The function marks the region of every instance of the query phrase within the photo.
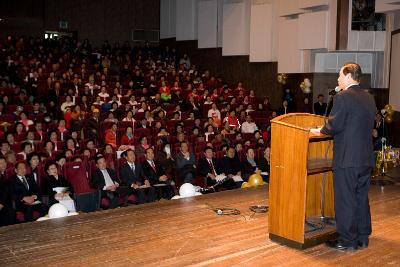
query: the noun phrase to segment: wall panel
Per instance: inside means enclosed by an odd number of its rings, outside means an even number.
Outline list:
[[[223,47],[222,51],[223,55],[227,56],[240,55],[249,55],[250,37],[250,1],[238,0],[225,0],[223,7]]]
[[[273,9],[272,5],[265,1],[264,3],[256,4],[252,4],[251,7],[250,35],[250,62],[268,62],[273,60],[273,28]]]

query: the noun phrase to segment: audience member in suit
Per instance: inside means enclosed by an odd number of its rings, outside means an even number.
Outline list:
[[[266,147],[264,150],[263,156],[256,161],[258,162],[257,164],[261,170],[261,172],[267,173],[269,174],[262,174],[263,179],[265,182],[269,182],[270,164],[270,147]]]
[[[314,103],[314,112],[317,116],[318,115],[324,116],[326,111],[327,105],[324,101],[324,96],[323,94],[319,94],[318,97],[318,101]]]
[[[208,146],[206,146],[204,150],[204,157],[200,159],[198,163],[197,170],[198,175],[205,177],[207,186],[213,188],[216,192],[221,188],[232,189],[237,187],[235,183],[232,179],[226,179],[221,182],[216,182],[216,176],[220,174],[225,175],[221,170],[216,158],[214,157],[213,148]]]
[[[58,200],[63,198],[65,194],[66,195],[71,195],[72,197],[73,189],[73,188],[71,184],[62,176],[58,174],[57,162],[50,161],[46,163],[45,168],[47,175],[44,179],[44,194],[48,195],[49,199],[49,207],[54,204],[59,202],[58,201]],[[64,193],[56,193],[53,189],[53,188],[57,188],[55,187],[68,187],[68,190]]]
[[[161,137],[160,142],[161,142],[160,149],[157,153],[156,161],[160,162],[165,171],[165,174],[168,176],[172,175],[173,172],[175,167],[175,161],[172,156],[171,153],[171,146],[166,139],[162,138]]]
[[[40,191],[42,189],[41,186],[41,178],[39,173],[38,166],[40,162],[39,155],[38,153],[34,151],[27,155],[27,161],[29,165],[30,169],[29,170],[29,174],[32,176],[39,187]]]
[[[375,116],[374,127],[377,131],[377,135],[379,138],[386,137],[387,137],[387,131],[386,127],[384,128],[383,118],[381,114],[381,113],[377,112]]]
[[[120,187],[115,174],[114,170],[106,167],[106,161],[103,155],[99,154],[95,158],[97,168],[92,175],[92,180],[93,186],[101,191],[101,196],[109,199],[110,201],[109,208],[115,208],[119,205],[118,200],[120,196],[125,197],[129,192],[129,188],[124,187]]]
[[[32,176],[26,175],[26,166],[24,162],[19,162],[15,164],[15,169],[16,175],[10,180],[10,189],[12,198],[15,202],[16,211],[20,211],[24,213],[24,217],[25,221],[34,221],[33,212],[35,211],[39,212],[42,217],[44,213],[43,205],[35,201],[41,201],[41,197],[38,186]]]
[[[138,203],[141,204],[148,202],[152,202],[156,200],[156,192],[154,187],[151,187],[149,180],[145,179],[141,164],[135,163],[136,158],[135,154],[133,150],[130,149],[126,151],[125,159],[126,157],[126,162],[121,166],[120,171],[120,176],[125,183],[131,188],[132,192],[138,196]],[[147,186],[147,188],[139,188],[143,185]],[[147,195],[147,202],[146,200],[146,194]]]
[[[253,174],[257,173],[261,175],[261,168],[258,164],[260,163],[255,159],[255,154],[254,149],[250,148],[248,148],[246,152],[246,157],[241,164],[241,175],[244,180],[247,181],[249,177]]]
[[[6,172],[7,166],[7,162],[5,158],[1,156],[0,157],[0,180],[5,181],[8,179]]]
[[[282,105],[278,110],[278,115],[283,115],[291,112],[290,109],[289,105],[287,100],[283,100]]]
[[[231,178],[234,176],[241,176],[241,165],[240,161],[237,156],[233,147],[229,147],[226,152],[226,156],[221,159],[220,164],[222,172],[229,178]]]
[[[158,161],[154,161],[154,152],[152,148],[147,148],[145,151],[145,160],[142,164],[144,175],[151,185],[155,185],[166,184],[163,186],[157,186],[159,195],[159,197],[169,199],[172,197],[174,193],[173,184],[169,177],[165,173],[165,171],[162,166]]]
[[[9,187],[5,180],[0,178],[0,226],[3,226],[13,224],[15,221],[15,213],[12,207],[12,204],[10,195],[9,191]]]
[[[86,126],[88,131],[88,135],[89,139],[97,140],[99,134],[98,134],[100,122],[99,117],[99,109],[95,108],[97,109],[94,109],[92,115],[87,121]]]
[[[195,166],[196,161],[195,156],[194,154],[189,152],[189,148],[187,143],[183,141],[180,145],[180,151],[176,156],[175,158],[176,162],[176,166],[178,173],[179,177],[183,183],[192,183],[196,173],[196,164]]]

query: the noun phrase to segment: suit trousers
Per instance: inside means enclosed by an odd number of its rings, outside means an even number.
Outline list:
[[[110,203],[108,208],[111,209],[115,208],[119,206],[119,199],[120,197],[124,198],[129,194],[130,190],[130,188],[126,186],[120,186],[114,191],[102,190],[102,197],[105,197],[109,199]]]
[[[148,203],[156,201],[157,195],[156,191],[154,187],[149,187],[147,188],[143,188],[133,189],[132,187],[132,193],[137,195],[138,199],[138,204],[142,204],[148,202]]]
[[[9,225],[15,223],[15,213],[13,209],[5,207],[2,207],[4,208],[0,210],[0,226],[4,226]]]
[[[371,219],[368,195],[371,177],[372,167],[353,167],[351,168],[342,168],[334,169],[334,200],[335,208],[337,233],[339,234],[339,242],[345,246],[357,246],[357,242],[367,242],[372,230],[371,225]]]

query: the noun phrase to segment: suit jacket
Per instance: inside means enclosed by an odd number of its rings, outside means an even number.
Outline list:
[[[92,183],[94,187],[98,189],[103,190],[103,188],[106,184],[105,185],[105,180],[103,174],[100,169],[97,168],[93,173],[92,176]],[[107,171],[114,183],[118,183],[114,170],[110,169],[111,168],[106,168]]]
[[[207,159],[204,157],[198,161],[197,169],[197,173],[199,176],[206,177],[208,173],[213,173],[212,167],[209,163]],[[220,174],[220,170],[216,158],[212,158],[213,165],[215,170],[217,174]]]
[[[318,115],[324,116],[325,114],[325,112],[327,105],[328,104],[324,103],[321,104],[317,101],[318,102],[314,103],[314,112],[317,116]]]
[[[68,187],[68,191],[71,193],[73,193],[73,188],[69,181],[66,180],[63,176],[59,175],[57,180],[54,176],[46,176],[44,179],[44,186],[45,190],[44,194],[47,194],[49,197],[49,202],[50,206],[51,204],[56,202],[55,197],[54,199],[56,192],[52,190],[54,189],[52,188],[59,187]]]
[[[40,193],[39,188],[34,179],[31,175],[25,175],[25,177],[29,186],[29,189],[27,189],[19,178],[15,175],[11,178],[10,185],[10,191],[12,199],[15,200],[17,210],[21,209],[21,205],[23,205],[22,200],[24,197],[29,196],[35,195],[37,196],[37,200],[41,200],[41,196]]]
[[[243,162],[241,162],[241,173],[243,178],[247,180],[249,176],[255,173],[256,168],[260,169],[261,171],[261,167],[258,165],[258,161],[256,160],[255,159],[256,165],[254,168],[247,159],[247,158],[243,160]]]
[[[160,183],[159,178],[160,176],[165,175],[165,171],[161,164],[157,161],[154,161],[156,169],[156,170],[153,169],[146,159],[142,164],[142,167],[144,175],[145,178],[148,179],[151,185]]]
[[[235,156],[234,158],[230,158],[226,156],[220,160],[221,171],[226,174],[224,175],[230,175],[228,174],[236,175],[240,170],[241,172],[241,164],[239,159]]]
[[[98,130],[99,126],[99,120],[97,120],[92,117],[88,119],[86,123],[88,124],[86,124],[88,128]]]
[[[8,184],[3,180],[0,179],[0,204],[1,204],[6,208],[11,208],[12,206],[10,195],[9,188]]]
[[[135,163],[135,170],[134,172],[128,163],[129,162],[126,162],[121,166],[120,171],[120,176],[123,181],[129,186],[130,186],[134,183],[138,183],[143,184],[144,182],[144,175],[143,170],[141,165],[137,163]]]
[[[322,133],[334,136],[333,159],[333,169],[352,167],[374,166],[374,161],[373,146],[371,134],[374,126],[374,121],[376,110],[375,102],[372,96],[367,92],[361,89],[359,85],[354,85],[347,89],[342,91],[335,96],[333,107],[327,122],[321,130]]]

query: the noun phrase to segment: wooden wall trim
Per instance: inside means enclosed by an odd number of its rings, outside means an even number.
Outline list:
[[[336,50],[343,50],[347,49],[348,37],[348,31],[349,27],[348,23],[350,14],[349,13],[349,0],[338,0],[337,11],[337,18],[336,39]]]

